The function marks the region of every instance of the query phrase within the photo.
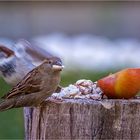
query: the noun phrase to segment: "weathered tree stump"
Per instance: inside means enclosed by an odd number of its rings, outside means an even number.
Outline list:
[[[63,103],[59,104],[50,103],[41,107],[33,108],[24,108],[25,120],[25,131],[26,139],[33,139],[31,140],[40,139],[51,139],[55,140],[62,139],[60,140],[73,139],[77,140],[104,139],[135,139],[140,140],[140,100],[136,99],[126,100],[109,100],[97,101],[85,99],[66,99]]]

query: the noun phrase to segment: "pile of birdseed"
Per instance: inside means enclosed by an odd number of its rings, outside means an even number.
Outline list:
[[[58,93],[53,93],[52,96],[53,98],[60,99],[69,99],[67,98],[74,99],[84,99],[84,98],[96,100],[101,100],[103,96],[103,93],[101,89],[97,86],[97,82],[93,82],[90,80],[80,79],[82,80],[78,80],[76,83],[72,84],[71,84],[67,87],[62,88],[60,92]]]

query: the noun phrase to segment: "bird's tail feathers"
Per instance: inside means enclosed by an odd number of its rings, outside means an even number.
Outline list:
[[[3,100],[5,101],[1,101],[0,104],[0,111],[4,111],[10,109],[14,107],[14,100]]]

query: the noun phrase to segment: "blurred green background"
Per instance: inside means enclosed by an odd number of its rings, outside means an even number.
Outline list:
[[[21,108],[16,108],[18,109],[13,109],[2,112],[0,112],[0,139],[23,139],[24,137],[24,132],[23,109]],[[66,86],[70,84],[75,82],[80,79],[89,79],[93,81],[95,81],[100,78],[107,75],[111,72],[115,72],[115,70],[105,71],[106,72],[89,71],[82,71],[78,70],[76,71],[67,71],[67,72],[62,74],[62,78],[61,83],[62,86]],[[8,91],[11,87],[6,84],[2,79],[0,79],[0,83],[1,95],[2,95]]]

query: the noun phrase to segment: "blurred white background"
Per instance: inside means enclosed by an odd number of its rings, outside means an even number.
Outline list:
[[[140,24],[140,20],[139,16],[140,10],[140,3],[138,2],[98,2],[93,1],[91,2],[76,2],[72,1],[62,2],[53,1],[51,2],[47,1],[42,2],[36,1],[38,2],[0,2],[0,43],[4,42],[9,43],[4,40],[10,40],[15,41],[21,38],[23,38],[35,41],[38,45],[59,56],[62,58],[65,64],[68,69],[74,69],[76,68],[93,70],[92,69],[100,70],[104,70],[120,68],[129,67],[140,67],[139,55],[140,57],[140,44],[139,40],[140,36],[139,28]]]

